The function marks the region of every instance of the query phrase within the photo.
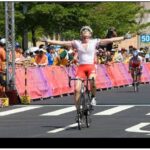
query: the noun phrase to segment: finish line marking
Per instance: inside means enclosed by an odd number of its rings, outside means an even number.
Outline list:
[[[76,110],[76,107],[74,106],[66,108],[65,108],[54,111],[40,115],[41,116],[56,116],[61,115],[66,113],[71,112]]]
[[[111,104],[113,105],[107,104],[109,105],[105,104],[106,105],[101,104],[97,104],[97,105],[93,107],[99,107],[99,106],[103,107],[104,105],[104,107],[111,106],[148,106],[149,108],[150,104],[131,104],[133,105],[125,104]],[[41,105],[35,104],[36,105],[32,104],[30,106],[38,106],[45,107],[43,106],[47,107],[51,107],[50,106],[54,107],[59,106],[57,107],[70,106],[76,106],[73,104],[68,104],[64,105],[64,104],[61,105],[57,104],[59,105],[55,104],[56,105],[46,104],[47,105],[43,104],[44,105],[39,104]],[[11,106],[14,107],[27,106],[28,106],[30,105],[16,105],[17,106],[13,105],[15,106]]]
[[[49,131],[46,133],[55,133],[63,131],[69,128],[76,127],[79,125],[76,123],[73,124],[69,125],[63,128],[60,128]]]
[[[135,106],[131,105],[129,106],[118,106],[104,111],[94,114],[95,115],[111,115],[119,112],[133,107]]]
[[[0,116],[5,116],[18,113],[23,112],[34,109],[40,108],[43,106],[26,106],[22,108],[18,108],[11,110],[0,112]]]

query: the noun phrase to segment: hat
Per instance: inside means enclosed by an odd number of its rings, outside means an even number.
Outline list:
[[[133,52],[133,56],[136,57],[137,57],[139,53],[138,50],[136,50]]]
[[[144,51],[143,50],[138,52],[141,54],[144,54]]]
[[[115,49],[111,49],[112,53],[113,52],[117,51]]]
[[[20,44],[18,42],[15,44],[15,48],[21,48]]]
[[[41,51],[45,53],[48,52],[44,49],[42,48],[37,51]]]
[[[35,52],[39,50],[39,48],[37,47],[33,47],[29,48],[29,51],[31,52]]]
[[[3,37],[0,41],[3,45],[4,44],[6,43],[6,39],[4,38]]]
[[[65,50],[60,53],[60,58],[65,58],[67,54],[67,52]]]
[[[54,47],[57,52],[61,47],[60,45],[57,45],[55,46]]]
[[[46,50],[53,50],[54,48],[54,46],[48,46],[47,45]]]

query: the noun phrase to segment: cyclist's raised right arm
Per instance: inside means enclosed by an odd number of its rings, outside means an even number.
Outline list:
[[[46,42],[52,45],[56,45],[67,46],[72,46],[73,41],[65,41],[51,40],[47,40],[44,42]]]

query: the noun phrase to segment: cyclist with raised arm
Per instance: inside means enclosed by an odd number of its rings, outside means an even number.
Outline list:
[[[120,37],[116,37],[107,39],[92,39],[92,35],[93,33],[92,29],[88,26],[83,26],[80,31],[80,40],[66,41],[61,41],[44,39],[41,41],[45,41],[49,43],[49,44],[56,45],[71,46],[78,51],[79,61],[78,70],[77,68],[76,78],[80,78],[83,79],[87,76],[86,75],[91,79],[92,79],[93,77],[95,82],[96,76],[96,66],[95,62],[96,58],[96,47],[99,45],[105,45],[109,44],[113,42],[120,41],[126,39],[131,38],[131,35],[128,34],[128,35]],[[83,83],[79,80],[77,80],[75,84],[75,104],[78,112],[78,105],[80,97],[81,83]],[[90,85],[91,89],[92,95],[91,105],[96,105],[96,84],[91,80]]]
[[[134,50],[132,55],[134,55],[130,58],[129,63],[129,74],[130,72],[133,79],[133,83],[134,81],[134,71],[137,67],[138,71],[137,69],[138,72],[137,73],[137,83],[139,84],[141,78],[142,72],[142,58],[143,57],[139,56],[139,54],[138,50]]]

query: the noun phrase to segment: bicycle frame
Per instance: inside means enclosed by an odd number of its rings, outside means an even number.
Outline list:
[[[133,68],[133,80],[134,92],[138,92],[138,80],[137,82],[138,76],[138,70],[137,66],[134,70]]]
[[[89,116],[90,112],[92,109],[92,107],[90,107],[90,101],[91,99],[90,94],[90,90],[88,88],[88,81],[91,81],[91,79],[94,83],[94,78],[90,79],[86,78],[88,79],[73,78],[71,80],[71,77],[69,77],[69,85],[71,88],[70,81],[73,80],[80,80],[81,82],[80,98],[79,103],[78,112],[77,110],[78,114],[78,128],[81,129],[81,119],[85,118],[86,124],[87,127],[91,126],[89,124],[90,120],[88,116]],[[86,80],[86,84],[85,86],[85,82]],[[88,98],[86,97],[87,95],[88,97]]]

